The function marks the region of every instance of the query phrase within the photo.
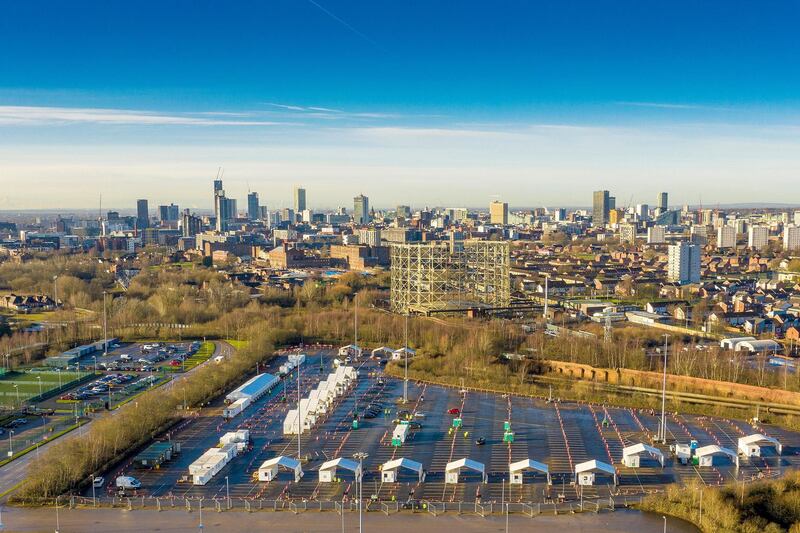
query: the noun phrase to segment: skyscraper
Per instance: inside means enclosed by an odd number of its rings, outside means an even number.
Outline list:
[[[396,208],[396,216],[399,218],[407,219],[411,218],[411,210],[410,206],[402,205],[398,205]]]
[[[504,225],[508,224],[508,203],[498,201],[494,201],[490,203],[490,224],[499,224]]]
[[[294,209],[295,213],[300,213],[306,210],[306,189],[299,187],[295,187],[294,192]]]
[[[668,278],[671,282],[680,284],[695,283],[700,283],[701,247],[683,241],[668,247]]]
[[[592,223],[596,226],[603,226],[608,222],[608,218],[610,207],[610,200],[609,191],[605,190],[601,190],[593,192],[593,202]]]
[[[159,205],[159,218],[161,222],[168,222],[177,221],[179,218],[179,207],[174,204],[167,205]]]
[[[660,211],[663,212],[667,210],[668,208],[668,193],[666,192],[660,192],[659,195],[658,200],[658,204],[657,204]]]
[[[183,237],[193,237],[202,231],[202,219],[191,214],[189,209],[185,209],[181,218],[181,229]]]
[[[800,226],[792,225],[788,225],[784,227],[783,242],[785,251],[791,251],[800,250]]]
[[[259,216],[259,197],[257,192],[250,192],[247,197],[248,213],[248,217],[250,221],[258,220]]]
[[[365,224],[369,222],[369,198],[361,194],[354,198],[354,210],[353,219],[355,224]]]
[[[139,230],[144,229],[149,227],[149,216],[148,199],[138,199],[137,202],[137,226]]]
[[[751,226],[748,230],[748,247],[753,250],[761,250],[767,246],[769,239],[769,228],[766,226]]]
[[[736,227],[728,225],[724,225],[718,228],[717,237],[717,248],[720,249],[734,248],[736,245]]]
[[[647,244],[662,244],[666,242],[666,234],[665,227],[658,225],[647,228]]]

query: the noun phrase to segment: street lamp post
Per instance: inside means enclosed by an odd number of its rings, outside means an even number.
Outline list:
[[[300,407],[301,397],[301,366],[302,365],[298,364],[297,369],[297,405],[298,415],[297,419],[298,423],[297,428],[298,452],[298,461],[302,462],[301,455],[301,446],[302,424],[303,423],[301,413]]]
[[[204,528],[202,515],[203,505],[202,507],[203,502],[202,497],[199,501],[199,522],[198,529],[202,530]]]
[[[17,405],[18,408],[21,407],[21,403],[19,393],[19,389],[18,384],[14,383],[13,386],[15,390],[16,393]]]
[[[12,457],[13,455],[13,442],[12,438],[14,434],[14,430],[10,430],[9,433],[9,446],[8,457]]]
[[[229,477],[225,475],[226,486],[226,490],[227,506],[229,510],[231,507],[230,495],[229,488]]]
[[[363,460],[368,457],[368,454],[364,452],[358,452],[353,455],[354,458],[359,460],[359,474],[358,478],[359,484],[358,502],[359,518],[359,533],[362,533],[363,529],[362,515],[363,499]]]
[[[41,397],[42,393],[42,385],[41,376],[36,376],[36,377],[38,381],[39,390],[39,394]]]
[[[92,496],[93,506],[96,506],[96,501],[95,482],[95,476],[93,475],[91,476],[92,486]]]
[[[59,367],[57,370],[57,372],[59,380],[59,389],[61,389],[62,385],[62,381],[61,370]]]
[[[666,533],[667,529],[667,520],[666,516],[662,516],[664,523],[663,522],[664,527],[663,528],[663,532]]]
[[[107,291],[103,291],[103,333],[104,337],[103,341],[104,347],[104,355],[108,355],[108,346],[107,323],[106,296]],[[95,373],[96,371],[96,358],[95,356]]]
[[[667,365],[667,354],[669,334],[664,334],[664,353],[663,374],[662,397],[661,430],[660,440],[662,443],[666,443],[666,420],[665,415],[666,393]]]
[[[405,333],[404,360],[405,358],[404,379],[403,400],[404,404],[408,402],[408,312],[406,312],[405,317],[405,323],[404,327]]]

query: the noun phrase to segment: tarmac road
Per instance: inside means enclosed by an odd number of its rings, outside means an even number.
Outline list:
[[[203,529],[199,529],[200,515],[196,510],[189,514],[186,510],[152,511],[109,509],[87,510],[70,510],[62,506],[58,516],[58,532],[112,531],[119,533],[149,531],[172,532],[204,531],[213,532],[246,531],[289,531],[324,532],[358,531],[358,512],[347,512],[343,517],[335,513],[306,512],[298,515],[278,512],[229,512],[217,513],[209,508],[202,513]],[[665,528],[662,516],[634,511],[619,510],[613,513],[589,513],[570,515],[526,517],[511,514],[508,521],[508,530],[518,531],[533,530],[544,532],[606,533],[621,531],[635,531],[639,533],[660,533]],[[464,533],[506,530],[505,518],[501,516],[481,517],[469,515],[442,515],[435,517],[426,513],[385,515],[381,513],[364,513],[363,518],[363,529],[388,533],[407,533],[411,527],[417,533],[456,530]],[[18,532],[37,532],[57,529],[55,508],[5,508],[1,517],[7,530]],[[668,531],[675,533],[694,533],[698,531],[695,527],[677,519],[667,518]]]
[[[25,478],[30,464],[37,458],[37,452],[31,452],[10,462],[0,468],[0,493],[5,493],[0,498],[0,502],[5,502],[14,491],[13,489]],[[93,421],[89,420],[85,425],[59,438],[40,446],[39,453],[45,452],[55,443],[82,435],[85,430]],[[230,344],[223,342],[215,342],[215,352],[204,364],[220,354],[227,357],[234,353],[234,349]],[[194,368],[183,374],[179,374],[171,381],[163,387],[172,387],[194,371]],[[100,416],[112,416],[120,410],[112,410]],[[197,365],[196,369],[203,365]]]

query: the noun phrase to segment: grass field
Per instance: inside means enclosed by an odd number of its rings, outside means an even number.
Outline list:
[[[192,356],[185,360],[184,366],[187,371],[208,360],[213,355],[215,347],[214,342],[204,342],[196,353]]]
[[[249,341],[244,341],[232,339],[226,339],[225,342],[229,343],[236,351],[240,350],[248,345]]]
[[[59,377],[59,373],[54,371],[19,372],[13,371],[0,377],[0,405],[17,405],[18,401],[24,401],[31,397],[39,395],[40,391],[45,392],[59,387],[60,381],[63,386],[88,374],[84,372],[61,372]]]

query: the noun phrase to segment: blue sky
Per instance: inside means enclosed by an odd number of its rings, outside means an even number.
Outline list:
[[[378,205],[483,205],[498,197],[526,206],[587,204],[592,188],[609,188],[621,198],[653,203],[656,190],[669,190],[676,202],[786,201],[779,188],[794,186],[800,172],[800,78],[799,3],[774,1],[767,9],[753,2],[539,2],[274,0],[266,2],[19,2],[5,5],[0,32],[0,208],[80,207],[102,192],[105,203],[124,208],[139,196],[203,208],[210,206],[209,183],[220,164],[226,168],[226,189],[241,198],[250,187],[272,208],[289,203],[293,183],[307,185],[311,206],[351,205],[353,195],[363,191]],[[768,183],[774,186],[755,191],[748,183]]]

